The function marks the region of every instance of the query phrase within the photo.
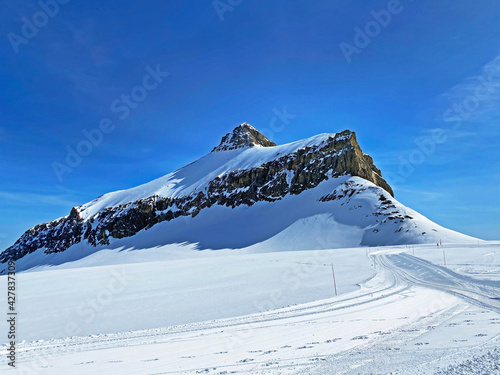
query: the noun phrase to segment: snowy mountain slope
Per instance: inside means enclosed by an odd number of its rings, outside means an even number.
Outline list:
[[[0,262],[27,257],[21,264],[26,267],[58,261],[50,254],[67,252],[61,259],[74,260],[101,249],[126,248],[139,249],[186,242],[196,244],[198,249],[246,248],[251,251],[329,248],[366,245],[371,246],[391,244],[476,241],[469,237],[443,228],[396,201],[390,187],[382,178],[371,157],[362,152],[352,131],[330,134],[322,134],[303,140],[280,146],[276,146],[248,124],[243,124],[222,138],[221,144],[206,156],[170,174],[135,188],[106,194],[82,206],[73,208],[68,216],[30,229],[12,246],[0,254]]]
[[[149,229],[140,231],[135,236],[111,240],[109,244],[95,247],[83,242],[74,245],[64,252],[47,254],[38,250],[16,261],[18,269],[27,269],[43,265],[53,265],[80,259],[96,253],[104,253],[95,257],[95,261],[89,265],[105,264],[104,254],[110,254],[119,261],[120,253],[143,251],[155,249],[157,255],[164,249],[164,256],[151,255],[151,260],[178,257],[194,257],[194,249],[241,249],[248,253],[293,250],[303,250],[413,243],[435,243],[441,240],[444,244],[457,243],[477,243],[477,239],[451,231],[436,224],[398,202],[382,189],[358,177],[345,176],[324,181],[315,188],[297,195],[289,195],[276,202],[258,202],[250,207],[242,205],[234,208],[222,206],[216,206],[203,210],[195,217],[181,217],[175,220],[161,222]],[[181,248],[169,244],[180,244],[186,242],[192,244]],[[332,194],[338,194],[334,200]]]
[[[80,216],[85,219],[90,218],[107,207],[114,207],[141,200],[147,197],[157,196],[174,198],[188,196],[204,190],[210,182],[219,177],[224,176],[234,171],[243,171],[258,167],[273,160],[282,155],[289,155],[300,149],[324,145],[333,134],[321,134],[314,137],[280,146],[272,147],[261,147],[257,146],[226,150],[222,152],[213,152],[190,164],[174,172],[148,183],[126,190],[109,193],[79,207]]]

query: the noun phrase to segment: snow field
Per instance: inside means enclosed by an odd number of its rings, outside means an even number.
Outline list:
[[[306,251],[248,254],[246,250],[207,252],[182,247],[183,257],[172,248],[141,251],[102,251],[78,261],[19,274],[20,314],[19,327],[26,340],[18,346],[20,366],[17,373],[30,368],[37,374],[195,374],[199,373],[218,374],[361,374],[380,373],[417,374],[452,373],[456,370],[478,375],[485,369],[495,369],[500,335],[500,315],[493,295],[499,296],[498,265],[493,260],[488,270],[484,257],[495,253],[498,243],[483,243],[479,245],[448,246],[447,250],[459,266],[466,264],[470,272],[449,272],[440,266],[412,256],[438,260],[441,250],[427,245]],[[81,332],[70,336],[61,327],[74,320]],[[333,297],[332,262],[335,266],[339,296]],[[87,314],[80,315],[77,307],[84,303]],[[94,308],[93,320],[87,310]],[[97,267],[93,262],[110,263]],[[480,273],[483,277],[478,279],[471,276]],[[480,358],[493,362],[482,364]],[[50,321],[58,315],[57,324]]]

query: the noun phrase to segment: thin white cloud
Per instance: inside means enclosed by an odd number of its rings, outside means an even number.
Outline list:
[[[449,89],[442,97],[446,105],[439,119],[440,122],[451,123],[454,127],[458,124],[471,123],[486,125],[498,124],[500,117],[500,55],[482,67],[479,74],[469,77],[459,84]]]
[[[0,199],[4,200],[2,199],[23,203],[31,204],[38,203],[58,206],[73,207],[76,203],[61,196],[53,195],[48,195],[32,193],[23,193],[25,192],[18,193],[14,193],[10,192],[0,191]]]
[[[445,195],[444,193],[433,191],[426,191],[410,189],[399,187],[397,192],[401,192],[419,196],[424,200],[430,201],[434,201],[442,199]]]

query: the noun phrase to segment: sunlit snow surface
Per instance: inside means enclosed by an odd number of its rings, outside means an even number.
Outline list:
[[[189,246],[173,246],[144,250],[103,250],[77,261],[51,267],[47,266],[18,274],[18,329],[22,343],[18,344],[18,369],[9,373],[66,374],[369,374],[499,373],[498,340],[500,336],[500,243],[489,242],[461,245],[443,243],[441,247],[426,245],[305,251],[253,253],[249,250],[198,251]],[[335,268],[338,296],[334,296],[332,262]],[[4,344],[0,358],[2,370],[7,368]]]

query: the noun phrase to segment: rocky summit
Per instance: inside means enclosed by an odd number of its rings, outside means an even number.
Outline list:
[[[286,227],[283,223],[304,220],[308,215],[318,217],[326,213],[339,222],[362,231],[356,245],[419,242],[426,241],[430,229],[422,230],[413,220],[414,212],[395,201],[393,192],[370,156],[362,152],[354,132],[347,130],[336,133],[321,134],[307,139],[279,146],[272,142],[247,123],[243,123],[222,138],[221,143],[206,156],[174,172],[135,188],[106,194],[88,203],[71,209],[68,216],[36,226],[28,230],[10,247],[0,254],[0,262],[4,263],[11,259],[17,260],[33,253],[53,254],[63,252],[76,245],[88,248],[108,245],[121,239],[130,238],[147,229],[161,225],[162,229],[151,242],[155,245],[185,242],[203,243],[203,234],[193,233],[191,223],[196,223],[202,228],[212,228],[208,236],[216,237],[218,248],[237,246],[238,240],[224,241],[228,217],[233,217],[245,224],[257,215],[255,210],[238,210],[242,207],[250,208],[257,205],[266,212],[272,209],[278,223],[263,225],[261,231],[252,228],[255,239],[246,240],[245,246],[271,237]],[[424,218],[426,227],[438,228],[438,226]],[[301,197],[294,206],[287,204],[294,197]],[[248,237],[248,230],[240,235]],[[302,240],[309,244],[307,236]],[[381,221],[380,215],[388,217]],[[321,224],[327,228],[331,224]],[[399,226],[394,228],[387,223]]]
[[[261,147],[269,147],[276,146],[276,144],[268,139],[248,123],[244,123],[234,129],[231,133],[227,133],[222,139],[220,144],[212,150],[212,152],[232,150],[240,148],[260,146]]]

